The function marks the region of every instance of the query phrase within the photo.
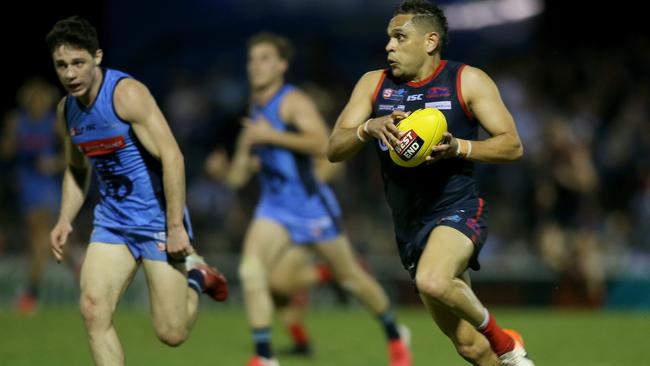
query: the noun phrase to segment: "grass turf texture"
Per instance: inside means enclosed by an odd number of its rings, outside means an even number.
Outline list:
[[[537,365],[570,366],[578,365],[605,366],[650,364],[650,349],[647,336],[650,329],[650,313],[598,312],[496,309],[495,314],[500,324],[520,330],[526,339],[527,348]],[[140,308],[118,308],[115,323],[124,346],[128,365],[207,365],[243,366],[252,352],[248,328],[243,311],[233,308],[223,309],[213,306],[204,306],[189,340],[179,348],[168,348],[156,339],[148,313]],[[7,366],[60,365],[72,366],[92,364],[81,318],[75,308],[44,309],[33,316],[21,317],[5,308],[0,313],[0,364]],[[379,324],[366,313],[357,308],[347,309],[317,309],[309,313],[307,323],[314,343],[315,355],[312,359],[281,357],[282,366],[310,365],[315,366],[365,366],[386,365],[386,348]],[[421,308],[402,308],[397,311],[400,321],[411,327],[415,365],[466,365],[454,352],[450,343],[435,326]],[[276,323],[273,336],[275,352],[288,347],[290,343],[285,331]]]

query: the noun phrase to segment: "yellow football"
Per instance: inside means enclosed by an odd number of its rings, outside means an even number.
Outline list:
[[[390,150],[389,154],[392,160],[398,165],[404,167],[415,167],[422,163],[431,152],[431,147],[437,145],[442,139],[443,133],[447,131],[447,124],[446,119],[443,113],[437,109],[433,108],[425,108],[414,111],[410,115],[399,122],[396,127],[405,134],[399,141],[394,150]]]

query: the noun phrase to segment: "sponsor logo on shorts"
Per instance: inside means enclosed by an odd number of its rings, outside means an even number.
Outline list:
[[[158,232],[153,234],[154,238],[157,240],[156,244],[159,251],[164,252],[166,251],[166,232],[162,231],[163,232]]]
[[[321,237],[330,226],[332,226],[332,220],[329,216],[325,216],[317,219],[313,219],[308,222],[310,234],[314,237]]]
[[[459,223],[462,219],[459,215],[452,215],[450,216],[444,217],[439,220],[439,222],[450,221],[455,223]]]

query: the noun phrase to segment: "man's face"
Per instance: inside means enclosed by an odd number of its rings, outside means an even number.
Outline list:
[[[287,61],[281,58],[275,46],[269,43],[258,43],[250,48],[248,53],[247,70],[250,85],[254,88],[264,87],[282,78],[287,69],[288,65]]]
[[[426,35],[421,33],[413,24],[411,20],[414,15],[406,14],[401,14],[392,18],[387,29],[389,40],[385,48],[388,54],[387,59],[393,75],[399,78],[415,76],[428,56],[427,49],[427,40]]]
[[[95,68],[100,64],[102,57],[102,51],[98,50],[95,56],[90,54],[87,50],[74,47],[66,44],[62,44],[52,54],[55,69],[59,79],[64,88],[74,97],[78,97],[88,94],[95,80]]]

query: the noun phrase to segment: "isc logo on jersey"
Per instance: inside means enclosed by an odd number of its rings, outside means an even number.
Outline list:
[[[418,101],[422,100],[424,95],[425,94],[416,94],[412,95],[409,95],[407,98],[407,102]]]
[[[390,150],[389,154],[394,163],[403,167],[414,167],[425,161],[431,150],[431,147],[438,144],[442,139],[443,133],[447,131],[447,123],[443,113],[437,109],[431,108],[425,108],[417,110],[399,122],[396,127],[404,133],[394,150]]]

